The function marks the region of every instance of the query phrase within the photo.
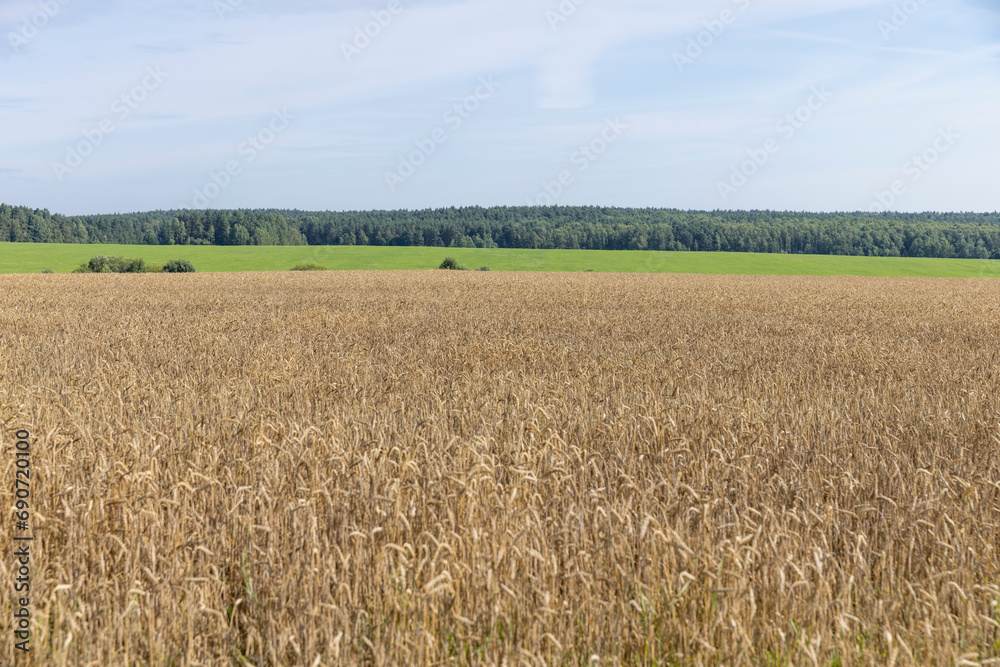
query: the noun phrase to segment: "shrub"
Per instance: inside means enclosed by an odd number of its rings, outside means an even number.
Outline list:
[[[457,260],[451,257],[447,257],[442,263],[438,269],[467,271],[471,269],[466,266],[458,264]]]
[[[145,263],[143,259],[139,258],[131,259],[118,256],[109,257],[101,256],[96,256],[76,269],[73,273],[141,273],[145,272]]]
[[[475,270],[480,271],[486,271],[486,272],[490,271],[490,268],[487,266],[482,266]]]
[[[128,259],[120,257],[112,257],[109,262],[112,272],[119,273],[141,273],[145,272],[145,260],[140,258],[132,259]]]
[[[318,271],[327,270],[327,267],[321,265],[313,262],[303,262],[295,265],[291,270],[294,271]]]
[[[192,273],[196,271],[193,265],[189,260],[182,259],[168,261],[163,268],[163,272],[172,273]]]
[[[84,266],[92,273],[101,273],[108,272],[108,258],[101,256],[96,256],[91,258],[89,262]]]
[[[51,274],[55,273],[53,269],[49,268],[42,270],[43,275],[44,274]]]

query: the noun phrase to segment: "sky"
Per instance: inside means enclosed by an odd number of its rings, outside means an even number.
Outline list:
[[[416,209],[476,205],[586,205],[696,209],[759,209],[813,211],[997,211],[1000,149],[1000,5],[993,0],[406,0],[145,0],[3,0],[0,9],[0,201],[69,215],[188,208],[271,208],[317,210]]]

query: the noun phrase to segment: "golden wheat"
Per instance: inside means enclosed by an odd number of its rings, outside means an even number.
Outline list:
[[[13,648],[12,585],[0,586],[0,662],[45,665],[334,665],[347,664],[1000,665],[1000,282],[968,280],[566,275],[433,272],[387,273],[0,277],[0,313],[1,543],[13,544],[14,431],[33,432],[32,651],[26,658]],[[0,570],[5,582],[13,578],[13,551],[5,545]]]

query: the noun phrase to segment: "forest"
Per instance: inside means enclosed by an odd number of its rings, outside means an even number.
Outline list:
[[[1000,259],[1000,213],[822,213],[763,211],[686,211],[680,210],[559,206],[551,207],[458,207],[412,211],[313,212],[294,210],[176,210],[104,215],[66,216],[44,210],[0,204],[0,242],[141,244],[146,245],[347,245],[469,247],[485,248],[710,251],[875,256]]]

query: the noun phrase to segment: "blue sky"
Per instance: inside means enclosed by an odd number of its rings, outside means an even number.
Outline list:
[[[706,209],[996,211],[1000,157],[1000,11],[986,0],[677,0],[343,0],[150,0],[139,2],[64,0],[6,0],[0,7],[0,201],[73,214],[180,208],[394,209],[468,205],[575,204]]]

